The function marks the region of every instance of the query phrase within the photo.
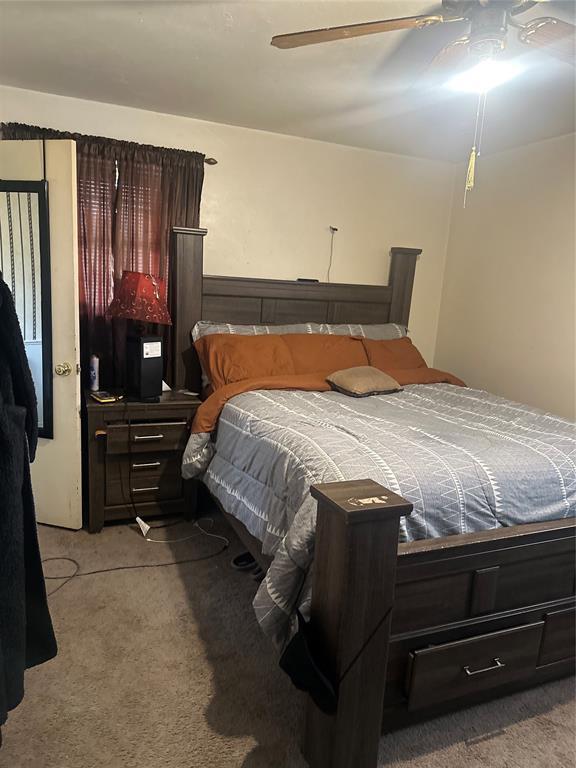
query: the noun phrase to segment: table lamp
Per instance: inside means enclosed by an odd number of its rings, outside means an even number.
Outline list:
[[[152,402],[158,401],[162,391],[163,363],[163,338],[158,335],[146,334],[147,324],[155,324],[172,325],[166,302],[166,287],[163,279],[147,274],[130,271],[124,271],[107,312],[108,316],[115,318],[122,318],[135,321],[130,325],[126,341],[126,393],[140,400]]]

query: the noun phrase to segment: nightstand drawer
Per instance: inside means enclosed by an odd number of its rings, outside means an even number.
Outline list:
[[[131,424],[109,425],[107,431],[106,453],[111,454],[134,454],[164,451],[181,451],[185,448],[189,432],[188,421],[173,422],[135,423]]]
[[[132,503],[137,504],[141,502],[175,499],[182,495],[181,462],[180,454],[167,456],[160,454],[141,456],[111,456],[106,458],[106,504],[111,506]]]

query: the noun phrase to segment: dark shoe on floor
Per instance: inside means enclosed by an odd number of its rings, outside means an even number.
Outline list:
[[[257,566],[256,560],[254,558],[249,552],[244,552],[234,557],[231,561],[231,566],[235,569],[241,571],[251,570]]]
[[[252,577],[255,581],[260,582],[264,579],[265,575],[265,574],[264,570],[260,567],[258,566],[253,572]]]

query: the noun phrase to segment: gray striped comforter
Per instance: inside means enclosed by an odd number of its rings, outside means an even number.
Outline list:
[[[185,455],[183,474],[188,477],[199,470],[194,457],[214,454],[204,472],[204,481],[223,506],[263,542],[264,552],[274,555],[274,561],[254,600],[254,607],[262,628],[280,649],[292,634],[296,606],[306,615],[309,608],[311,566],[313,558],[316,508],[308,489],[314,483],[370,477],[414,503],[413,515],[402,521],[401,539],[405,541],[566,517],[576,515],[576,426],[561,418],[476,390],[440,384],[409,386],[397,394],[356,399],[335,392],[259,391],[236,396],[222,409],[214,452],[207,447],[208,436],[193,435]]]

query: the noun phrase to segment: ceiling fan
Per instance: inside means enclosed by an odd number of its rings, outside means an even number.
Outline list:
[[[518,19],[522,14],[548,0],[442,0],[442,7],[430,14],[368,22],[299,32],[274,36],[270,42],[275,47],[285,49],[399,30],[424,30],[429,27],[444,24],[453,24],[458,36],[440,51],[433,60],[433,66],[457,65],[470,53],[482,58],[490,58],[505,48],[509,28],[517,29],[519,42],[534,48],[540,48],[560,59],[574,64],[574,45],[576,26],[566,21],[550,16],[544,16],[522,23]]]

